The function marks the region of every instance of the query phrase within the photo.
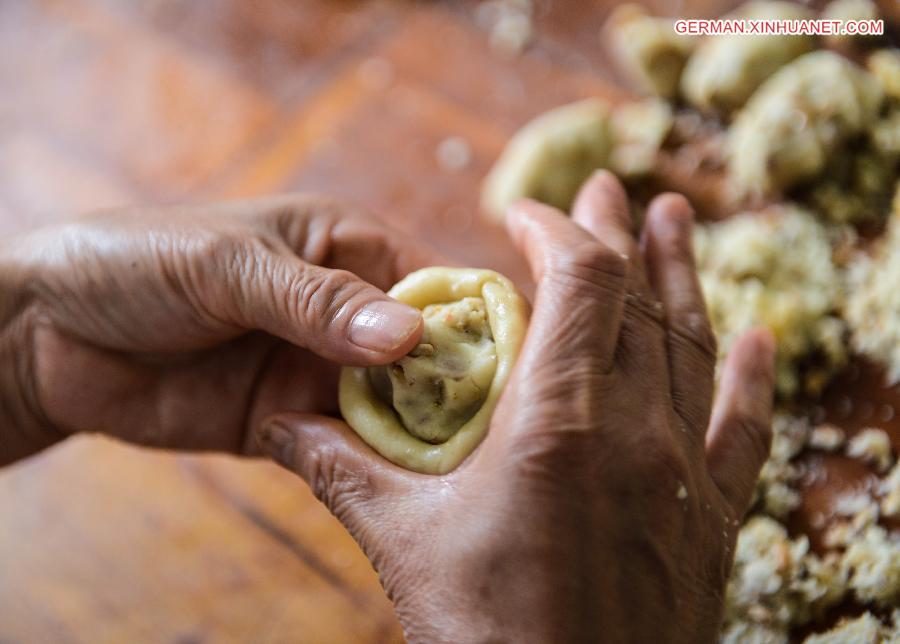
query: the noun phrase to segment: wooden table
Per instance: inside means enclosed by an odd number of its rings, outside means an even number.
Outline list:
[[[523,264],[511,253],[503,232],[477,221],[477,185],[509,135],[530,117],[554,105],[593,94],[614,94],[598,30],[613,1],[539,2],[539,40],[522,57],[510,59],[492,53],[474,17],[475,3],[308,0],[146,0],[12,0],[0,3],[0,232],[8,234],[88,209],[134,203],[198,202],[292,190],[314,190],[353,198],[396,225],[425,238],[463,263],[490,266],[523,281]],[[0,642],[385,642],[402,640],[400,628],[369,564],[351,540],[298,479],[266,463],[146,451],[83,435],[0,472]],[[687,15],[714,15],[735,4],[732,0],[690,0],[680,7],[660,0],[656,9]],[[470,158],[458,166],[439,162],[438,145],[457,136]]]

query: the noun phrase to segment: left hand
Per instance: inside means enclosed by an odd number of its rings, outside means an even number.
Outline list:
[[[207,207],[131,210],[107,213],[0,243],[0,464],[16,460],[77,431],[99,431],[150,446],[247,452],[256,450],[251,428],[274,411],[336,413],[336,379],[339,364],[385,364],[409,352],[422,332],[420,312],[393,300],[382,292],[409,272],[436,260],[430,250],[344,205],[319,198],[288,196]]]

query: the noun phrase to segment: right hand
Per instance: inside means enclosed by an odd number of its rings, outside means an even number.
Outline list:
[[[698,283],[691,248],[691,209],[682,196],[660,195],[650,206],[640,245],[633,235],[625,192],[611,174],[601,173],[584,186],[571,217],[533,201],[518,204],[507,219],[511,235],[528,260],[538,286],[533,316],[523,351],[482,446],[454,472],[440,477],[410,473],[383,460],[340,420],[324,416],[284,415],[271,418],[259,436],[262,444],[279,462],[298,473],[355,537],[378,570],[411,642],[512,641],[698,642],[715,640],[738,527],[769,446],[773,372],[773,340],[767,331],[750,331],[738,341],[725,364],[714,403],[715,345]]]

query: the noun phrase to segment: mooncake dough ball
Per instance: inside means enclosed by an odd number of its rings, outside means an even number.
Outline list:
[[[688,60],[681,79],[681,93],[688,102],[702,111],[718,112],[726,115],[743,106],[758,87],[777,70],[794,59],[815,49],[815,38],[804,35],[786,35],[726,34],[705,37]],[[740,7],[723,19],[809,19],[816,16],[810,9],[791,2],[750,2]]]
[[[819,175],[827,165],[831,156],[839,152],[842,145],[854,137],[863,134],[868,126],[876,121],[883,98],[882,91],[870,74],[841,56],[829,51],[818,51],[806,55],[785,66],[761,86],[738,116],[728,134],[727,148],[729,173],[736,189],[743,194],[769,194],[789,188]]]
[[[671,107],[666,101],[651,98],[640,101],[625,103],[616,107],[611,116],[611,125],[613,144],[608,166],[621,178],[625,180],[641,178],[652,174],[656,167],[658,155],[675,124],[675,118]]]
[[[339,405],[345,420],[367,443],[387,459],[410,470],[431,474],[443,474],[455,468],[470,454],[486,435],[493,412],[519,353],[527,327],[527,306],[524,299],[508,279],[490,270],[431,267],[412,273],[388,291],[391,296],[423,311],[425,327],[421,341],[406,357],[384,367],[363,368],[347,367],[342,370],[339,388]]]
[[[879,18],[878,6],[871,0],[832,0],[824,9],[821,16],[822,20],[837,20],[843,22],[854,20],[859,21],[873,21]],[[833,46],[842,47],[855,41],[875,40],[877,37],[869,35],[830,34],[824,39]]]
[[[611,51],[619,66],[634,86],[644,93],[668,99],[676,98],[682,72],[689,56],[695,47],[696,38],[675,33],[673,18],[652,17],[642,6],[634,4],[624,4],[618,6],[611,15],[605,28]]]
[[[502,219],[509,205],[521,198],[532,198],[568,212],[581,185],[596,170],[607,166],[611,145],[608,103],[598,99],[587,99],[575,103],[556,108],[535,118],[514,135],[489,173],[482,187],[481,202],[483,210],[498,219]]]

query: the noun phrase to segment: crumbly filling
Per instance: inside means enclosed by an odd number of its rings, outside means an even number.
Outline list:
[[[882,624],[871,612],[866,612],[856,618],[843,620],[833,629],[825,633],[812,635],[805,639],[804,644],[886,644],[896,642],[900,639],[900,610],[895,610],[892,614],[890,624]]]
[[[839,55],[829,51],[817,51],[805,55],[782,68],[764,83],[750,99],[735,121],[729,133],[730,171],[738,190],[750,194],[769,194],[790,188],[820,175],[840,148],[858,134],[862,136],[878,115],[883,95],[877,82],[865,71]]]
[[[890,438],[885,431],[877,428],[867,428],[856,434],[847,446],[846,455],[852,458],[857,458],[873,466],[879,472],[885,472],[890,468],[893,461]]]
[[[878,492],[881,496],[880,510],[882,515],[887,518],[893,518],[900,517],[900,463],[897,463],[879,486]]]
[[[897,286],[900,282],[900,210],[895,205],[895,212],[889,224],[888,232],[881,240],[873,255],[859,254],[847,271],[847,296],[843,308],[843,313],[850,326],[853,347],[859,352],[885,365],[889,381],[893,384],[900,381],[900,290]]]
[[[832,374],[847,362],[844,343],[845,325],[834,313],[840,292],[838,274],[832,259],[831,246],[826,232],[812,215],[798,208],[787,206],[758,214],[743,214],[698,230],[695,240],[698,268],[710,318],[719,341],[719,355],[723,359],[741,332],[757,325],[767,326],[773,333],[777,342],[776,367],[776,388],[784,398],[802,391],[817,393]]]
[[[813,426],[807,420],[779,412],[774,420],[772,451],[759,479],[752,514],[739,533],[734,566],[727,588],[725,622],[721,638],[723,643],[771,642],[786,643],[791,641],[791,629],[821,617],[825,610],[850,596],[857,602],[882,609],[896,607],[900,601],[900,533],[889,530],[878,521],[896,511],[900,502],[900,468],[888,447],[887,458],[893,469],[870,491],[849,492],[837,498],[831,508],[832,522],[823,539],[830,551],[823,557],[810,551],[807,536],[791,538],[780,521],[800,503],[796,488],[803,470],[792,461],[806,448],[835,450],[845,441],[842,431],[830,425]],[[900,635],[900,615],[894,614],[893,623],[884,623],[868,611],[857,620],[846,620],[829,632],[811,636],[805,642],[843,642],[870,641],[878,643]],[[870,464],[874,467],[884,455],[881,429],[861,431],[848,445],[859,445],[858,457],[877,456]],[[872,640],[843,639],[863,632],[876,634]]]
[[[496,351],[484,299],[468,297],[452,303],[429,305],[423,311],[425,327],[420,344],[405,357],[386,367],[374,367],[369,370],[371,382],[381,398],[392,406],[407,431],[424,441],[436,444],[446,442],[475,414],[485,400],[495,373],[497,361]]]
[[[783,525],[768,517],[757,516],[750,519],[740,532],[736,548],[734,568],[726,590],[726,633],[735,622],[748,622],[761,625],[775,632],[786,632],[792,625],[805,623],[821,615],[825,609],[839,601],[845,592],[846,583],[839,556],[835,554],[821,558],[812,553],[806,535],[791,539]]]
[[[810,448],[826,452],[834,452],[841,448],[846,442],[846,437],[844,431],[837,426],[825,424],[816,427],[812,430],[807,444]]]
[[[779,412],[773,419],[773,435],[770,456],[763,466],[755,490],[753,504],[760,512],[775,518],[782,519],[799,506],[801,499],[795,487],[802,474],[802,470],[792,461],[808,443],[814,431],[807,420]]]

